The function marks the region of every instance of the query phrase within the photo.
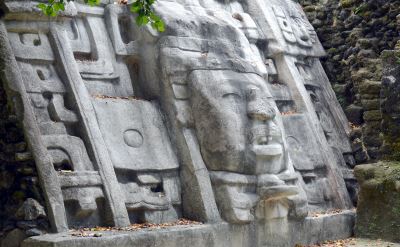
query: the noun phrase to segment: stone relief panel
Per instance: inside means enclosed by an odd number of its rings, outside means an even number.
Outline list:
[[[133,89],[128,68],[121,58],[116,57],[112,43],[107,33],[107,30],[103,14],[89,17],[75,18],[71,20],[67,27],[72,27],[67,31],[67,35],[70,39],[71,48],[81,76],[88,90],[91,95],[102,95],[123,97],[134,95]]]
[[[183,217],[210,223],[223,220],[233,224],[256,224],[267,229],[267,225],[304,219],[309,211],[325,211],[336,208],[345,209],[351,207],[340,169],[348,171],[346,165],[351,166],[352,158],[348,144],[344,117],[317,58],[324,53],[314,31],[297,4],[290,0],[252,1],[182,0],[168,1],[158,0],[156,10],[166,23],[166,33],[157,33],[149,27],[137,28],[127,6],[106,3],[93,8],[74,2],[58,21],[42,22],[32,11],[32,24],[27,27],[10,15],[5,23],[17,66],[16,71],[21,74],[22,91],[29,100],[29,108],[33,113],[33,126],[39,130],[34,139],[39,137],[56,175],[52,177],[58,187],[63,201],[55,203],[49,195],[50,204],[67,213],[58,215],[62,223],[64,216],[67,227],[78,226],[111,225],[123,226],[139,222],[167,222]]]
[[[307,123],[307,119],[301,114],[291,114],[284,117],[284,123],[287,134],[286,136],[288,144],[290,148],[290,154],[292,158],[295,169],[301,173],[304,182],[303,186],[307,194],[308,202],[310,209],[314,211],[326,210],[333,207],[333,197],[332,188],[326,178],[327,172],[321,153],[322,151],[315,138],[310,138],[313,134],[311,128]]]
[[[259,26],[264,32],[266,38],[270,43],[268,49],[273,53],[280,52],[288,54],[314,57],[323,56],[325,53],[321,44],[318,39],[314,29],[307,19],[307,18],[300,5],[296,2],[292,0],[272,0],[268,2],[258,0],[254,1],[244,1],[245,9],[256,21]]]
[[[332,95],[332,90],[328,87],[329,83],[318,66],[313,66],[312,71],[306,70],[299,67],[300,61],[308,61],[307,56],[317,57],[322,56],[324,52],[311,25],[307,20],[299,5],[291,1],[275,1],[269,5],[259,1],[228,1],[223,4],[215,1],[201,2],[197,5],[192,2],[188,6],[199,9],[199,5],[207,9],[207,13],[220,19],[239,29],[245,36],[251,49],[247,49],[244,56],[251,65],[253,70],[267,80],[267,86],[272,95],[279,110],[286,128],[286,138],[289,144],[289,150],[295,167],[303,176],[304,182],[303,186],[308,195],[310,206],[313,211],[324,211],[333,208],[349,207],[350,203],[346,191],[342,190],[344,186],[341,176],[335,170],[341,167],[344,162],[343,154],[336,155],[338,149],[329,150],[331,146],[328,142],[323,130],[323,124],[332,123],[335,128],[329,131],[332,137],[336,136],[343,142],[337,146],[349,147],[345,130],[347,123],[343,121],[344,116],[336,100]],[[301,78],[305,81],[311,80],[322,81],[318,95],[325,102],[335,102],[330,104],[319,105],[319,109],[334,114],[325,114],[322,122],[317,115],[318,107],[311,103],[311,96],[305,93],[307,90],[304,82],[300,81],[296,82],[294,77]],[[297,56],[294,62],[274,57],[282,54]],[[341,187],[340,192],[344,197],[338,199],[330,189],[337,186]],[[344,148],[344,158],[351,163],[352,156],[348,149]],[[315,121],[321,122],[320,129],[307,128],[307,125],[311,127]],[[287,65],[293,69],[292,76],[287,76]],[[326,150],[331,153],[329,158],[320,155]],[[293,131],[302,129],[308,133],[307,137],[299,131]],[[328,164],[333,160],[341,160],[333,164]],[[343,171],[344,176],[351,174]],[[329,189],[322,189],[321,185]],[[327,143],[321,145],[321,141]],[[315,134],[317,130],[320,134]],[[323,150],[319,147],[323,145]]]
[[[292,168],[284,146],[283,137],[281,128],[275,118],[277,110],[275,105],[266,89],[264,82],[259,76],[249,74],[230,72],[213,72],[209,73],[195,72],[191,76],[192,97],[191,102],[196,131],[204,161],[210,171],[211,178],[216,194],[216,198],[225,219],[240,223],[252,221],[254,217],[250,212],[261,201],[275,200],[280,197],[285,198],[300,194],[299,188],[295,184],[296,176],[290,172]],[[221,78],[218,83],[214,78]],[[227,205],[227,201],[233,204]]]
[[[172,147],[162,114],[156,101],[146,100],[137,80],[138,62],[133,46],[125,45],[129,51],[125,52],[118,52],[116,44],[120,41],[124,44],[135,37],[132,33],[126,32],[124,25],[133,16],[126,16],[127,11],[116,12],[111,6],[105,12],[103,7],[92,8],[78,3],[72,5],[71,16],[50,23],[42,22],[32,13],[32,24],[28,27],[11,17],[6,23],[8,35],[22,78],[23,90],[27,93],[34,116],[34,123],[39,129],[41,141],[56,173],[51,179],[55,181],[63,198],[56,205],[52,197],[48,198],[51,205],[65,212],[53,217],[58,217],[63,226],[56,229],[79,226],[113,225],[122,226],[139,222],[161,222],[172,221],[182,217],[179,174],[179,164]],[[21,3],[13,2],[15,6]]]
[[[317,116],[322,128],[325,137],[334,155],[338,167],[341,171],[346,182],[347,189],[352,196],[352,200],[356,202],[355,194],[358,189],[357,187],[355,178],[351,169],[355,167],[355,161],[352,153],[352,149],[348,140],[348,135],[345,129],[341,127],[340,117],[338,115],[342,113],[336,109],[341,109],[336,100],[329,92],[330,90],[326,88],[326,84],[320,83],[327,80],[320,73],[318,66],[319,61],[312,59],[306,59],[296,64],[299,72],[304,78],[304,84],[309,95]],[[334,103],[331,102],[336,102],[336,106]]]
[[[77,129],[81,128],[81,123],[72,103],[67,81],[60,76],[65,68],[56,59],[48,34],[39,29],[22,32],[16,31],[25,27],[22,22],[10,21],[9,37],[20,71],[27,94],[31,102],[35,118],[41,134],[41,140],[51,158],[53,167],[58,173],[66,211],[67,221],[70,226],[104,224],[106,220],[104,216],[104,196],[99,175],[96,170],[85,143],[84,136]],[[99,181],[94,183],[84,178],[83,173]]]
[[[97,123],[114,169],[118,183],[122,192],[129,218],[131,223],[142,222],[153,222],[158,223],[175,220],[181,217],[180,200],[179,165],[171,146],[168,134],[157,103],[146,100],[137,75],[139,69],[137,55],[133,39],[135,39],[134,28],[130,33],[124,25],[132,21],[132,16],[127,15],[127,8],[120,8],[110,5],[106,9],[100,8],[96,14],[85,17],[80,21],[76,17],[71,24],[72,28],[68,30],[74,59],[78,66],[80,75],[90,96],[90,100],[93,107]],[[75,42],[82,43],[88,42],[83,46],[90,48],[86,50],[74,49]]]
[[[118,180],[125,196],[126,206],[133,222],[151,221],[156,222],[171,221],[180,217],[180,185],[178,175],[178,162],[172,149],[166,129],[157,106],[148,101],[138,100],[96,99],[93,103],[101,131],[115,169]]]
[[[315,211],[322,211],[334,208],[349,207],[350,203],[346,191],[340,191],[346,196],[338,200],[329,190],[323,190],[313,182],[324,184],[328,187],[338,187],[345,188],[341,177],[351,175],[345,164],[346,170],[338,174],[337,169],[341,169],[344,163],[353,164],[351,150],[349,145],[347,132],[349,127],[342,110],[335,97],[328,80],[317,59],[325,54],[312,26],[305,17],[300,5],[290,0],[285,1],[271,1],[268,5],[261,1],[246,1],[244,9],[254,17],[259,28],[259,32],[266,34],[267,46],[258,46],[269,72],[268,77],[268,84],[272,94],[281,112],[286,129],[290,152],[295,167],[302,175],[306,192],[309,198],[309,203]],[[315,123],[319,123],[318,128],[309,127]],[[301,158],[297,153],[303,153]],[[320,195],[318,201],[315,195]],[[327,152],[329,157],[324,157]],[[308,133],[306,139],[304,133]]]
[[[253,63],[254,55],[249,41],[238,27],[225,22],[223,28],[217,35],[212,28],[213,22],[224,22],[218,16],[224,13],[214,13],[196,18],[191,13],[192,8],[199,12],[198,7],[177,5],[162,6],[166,9],[163,15],[170,24],[171,32],[179,31],[176,34],[162,38],[159,43],[162,75],[165,91],[174,92],[174,116],[188,116],[178,123],[176,128],[189,129],[195,135],[199,146],[190,148],[197,148],[209,174],[217,206],[223,219],[229,222],[240,224],[248,223],[256,219],[260,221],[276,218],[284,218],[292,216],[304,216],[307,212],[304,192],[298,184],[298,177],[294,170],[286,149],[286,143],[283,137],[283,128],[278,109],[262,77],[267,75],[265,66],[264,73],[258,71],[257,64]],[[172,7],[179,10],[188,19],[187,23],[194,23],[211,31],[206,34],[195,26],[189,31],[196,35],[190,37],[177,28],[176,22],[182,21],[166,13]],[[285,208],[280,215],[269,208],[280,207]],[[233,46],[226,46],[226,41],[232,39],[237,43]],[[229,15],[232,22],[239,21]]]
[[[273,5],[272,9],[277,20],[280,28],[282,32],[284,39],[289,43],[306,48],[311,48],[316,42],[316,35],[315,31],[311,25],[306,18],[301,9],[292,7],[286,8],[278,5]]]

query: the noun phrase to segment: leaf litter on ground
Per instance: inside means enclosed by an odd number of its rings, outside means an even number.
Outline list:
[[[164,229],[169,227],[178,226],[183,226],[202,225],[203,223],[186,219],[180,219],[176,221],[158,224],[150,223],[133,224],[126,227],[105,227],[99,226],[91,228],[72,229],[70,232],[71,236],[78,237],[102,237],[103,234],[100,232],[107,232],[130,231],[135,231],[145,229],[151,230]]]

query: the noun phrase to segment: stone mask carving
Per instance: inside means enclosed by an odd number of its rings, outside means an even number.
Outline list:
[[[210,170],[219,171],[227,171],[251,175],[262,174],[277,174],[286,169],[286,159],[283,147],[282,134],[275,120],[276,108],[263,80],[255,74],[247,74],[215,72],[205,74],[197,73],[198,77],[192,81],[192,109],[197,132],[203,157]],[[214,78],[224,78],[216,81]],[[223,77],[220,74],[228,74]]]
[[[262,64],[261,58],[251,55],[254,48],[242,30],[251,26],[253,32],[256,27],[250,16],[243,14],[239,16],[227,13],[218,14],[212,11],[204,16],[198,17],[192,14],[192,7],[176,6],[182,15],[187,17],[183,23],[179,20],[179,25],[192,25],[198,23],[193,29],[181,29],[177,27],[178,20],[170,12],[171,5],[163,5],[163,14],[173,31],[159,41],[162,78],[164,91],[174,93],[174,98],[170,93],[160,96],[167,102],[161,103],[168,109],[173,107],[169,112],[171,122],[177,121],[176,133],[183,132],[187,147],[200,158],[209,175],[219,212],[223,219],[231,223],[244,224],[256,219],[261,221],[276,218],[284,218],[290,215],[303,216],[307,213],[305,195],[302,190],[287,151],[284,139],[280,113],[264,79],[265,74],[259,68]],[[272,212],[276,205],[282,205],[284,213],[276,214]],[[246,20],[246,28],[238,27],[235,23],[239,20]],[[198,145],[189,144],[188,136],[192,134]],[[213,24],[221,21],[220,31],[216,33]],[[225,47],[232,39],[236,45]],[[220,16],[230,16],[231,20],[226,20]],[[270,208],[262,213],[259,208]],[[252,40],[259,36],[251,35]],[[185,176],[180,178],[185,181]]]
[[[257,74],[222,71],[195,71],[190,75],[191,101],[194,123],[202,155],[210,174],[216,196],[216,200],[223,218],[229,222],[240,223],[248,222],[254,220],[253,210],[257,205],[272,201],[274,205],[278,205],[280,200],[296,200],[288,197],[300,194],[299,186],[295,186],[297,178],[291,168],[283,140],[282,132],[276,116],[277,108],[262,78]],[[281,215],[275,215],[271,212],[269,216],[263,215],[258,218],[273,217],[286,217],[288,213]],[[291,205],[302,201],[299,197],[297,202],[292,201]],[[287,210],[292,206],[285,205]]]

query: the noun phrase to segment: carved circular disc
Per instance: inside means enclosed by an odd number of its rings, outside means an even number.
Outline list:
[[[132,129],[128,130],[126,130],[123,135],[124,135],[124,140],[127,145],[131,147],[137,148],[141,146],[143,143],[143,137],[141,133],[138,130]]]

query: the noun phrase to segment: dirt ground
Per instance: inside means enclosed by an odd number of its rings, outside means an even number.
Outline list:
[[[307,246],[308,247],[400,247],[400,243],[392,243],[383,241],[378,239],[379,240],[359,239],[351,238],[349,239],[333,241],[329,241],[325,243],[317,245]]]

